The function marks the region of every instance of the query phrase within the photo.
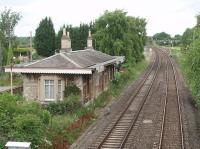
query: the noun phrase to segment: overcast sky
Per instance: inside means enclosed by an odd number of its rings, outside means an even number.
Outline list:
[[[0,11],[3,11],[5,7],[10,8],[14,11],[20,12],[23,17],[20,21],[15,30],[15,34],[18,36],[29,36],[30,31],[34,32],[42,18],[46,16],[50,16],[52,18],[56,32],[64,24],[71,24],[77,26],[81,23],[88,23],[93,20],[94,20],[104,13],[105,9],[111,11],[117,9],[122,9],[132,16],[146,18],[147,22],[147,31],[148,35],[154,35],[155,33],[164,31],[172,35],[178,34],[182,34],[187,27],[192,27],[196,24],[196,20],[195,16],[200,12],[200,0],[0,0]]]

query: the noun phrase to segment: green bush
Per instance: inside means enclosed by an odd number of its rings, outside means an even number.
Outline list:
[[[42,112],[42,121],[45,125],[49,126],[48,125],[50,121],[51,116],[49,112],[50,111],[44,110]]]
[[[80,96],[72,94],[70,95],[66,98],[65,97],[64,102],[66,106],[66,112],[71,112],[75,111],[82,106],[81,102],[80,101]]]
[[[71,113],[75,111],[82,106],[81,102],[80,101],[80,96],[74,95],[72,94],[67,97],[65,97],[63,101],[53,102],[48,105],[46,106],[48,107],[46,107],[49,112],[54,115],[58,114]]]
[[[80,95],[81,94],[81,90],[74,84],[72,84],[67,86],[66,85],[64,92],[64,97],[67,97],[73,94],[74,95]]]
[[[61,114],[65,113],[65,106],[64,102],[59,101],[57,102],[52,102],[48,104],[46,108],[52,115]]]
[[[4,149],[3,143],[2,145],[0,142],[0,149]]]
[[[114,80],[112,80],[112,83],[116,85],[118,85],[120,83],[121,75],[119,72],[116,72],[114,76]]]
[[[17,106],[18,96],[13,96],[7,93],[3,94],[1,94],[0,97],[0,133],[8,133],[9,131],[12,127],[13,122],[13,118],[16,114],[18,110]]]
[[[13,96],[7,93],[3,94],[0,94],[0,142],[6,143],[6,141],[10,140],[10,139],[18,141],[31,141],[34,148],[43,141],[44,141],[44,132],[45,132],[50,120],[50,113],[46,110],[44,110],[40,104],[35,102],[29,102],[25,101],[22,97],[18,96]]]
[[[23,114],[16,116],[14,119],[14,127],[10,133],[10,136],[16,140],[17,141],[30,141],[32,143],[32,147],[35,148],[37,148],[37,145],[41,144],[43,142],[44,138],[44,124],[39,117],[33,114]]]

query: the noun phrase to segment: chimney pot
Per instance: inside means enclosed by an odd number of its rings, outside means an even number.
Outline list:
[[[92,48],[93,50],[92,42],[92,38],[91,31],[89,29],[88,35],[87,44],[87,48]]]
[[[69,35],[69,30],[67,33],[67,37],[70,38]]]
[[[63,28],[63,36],[66,36],[66,30],[67,29]]]
[[[61,48],[60,52],[68,52],[72,51],[71,46],[71,40],[69,34],[69,33],[68,31],[66,36],[66,30],[67,29],[63,28],[63,34],[61,40]]]

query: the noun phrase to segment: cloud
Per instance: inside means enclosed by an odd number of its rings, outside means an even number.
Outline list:
[[[56,0],[18,0],[1,0],[0,5],[0,10],[3,10],[4,6],[10,7],[15,11],[21,12],[23,17],[16,28],[15,33],[19,36],[28,36],[30,31],[34,32],[42,18],[49,16],[52,18],[56,31],[64,24],[71,24],[76,26],[80,24],[81,22],[88,23],[102,15],[105,10],[123,9],[128,12],[128,15],[135,16],[139,16],[144,18],[148,21],[147,30],[148,35],[152,35],[158,32],[164,31],[173,35],[178,34],[176,33],[182,34],[185,28],[194,26],[196,21],[195,20],[195,16],[197,12],[200,5],[197,0],[169,0],[165,1],[157,0],[103,0]]]

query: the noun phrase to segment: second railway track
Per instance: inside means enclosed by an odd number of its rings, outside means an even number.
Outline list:
[[[184,141],[181,110],[179,92],[178,88],[178,84],[175,67],[170,57],[167,53],[160,50],[161,49],[156,49],[155,52],[156,57],[152,66],[146,74],[145,77],[138,86],[136,90],[125,105],[122,106],[122,111],[114,118],[110,124],[104,131],[100,137],[96,140],[90,148],[98,149],[103,148],[107,149],[116,148],[141,148],[168,149],[168,148],[175,149],[184,149]],[[133,134],[133,128],[137,129],[138,125],[142,124],[141,120],[148,116],[145,116],[144,115],[146,109],[146,113],[152,114],[149,117],[153,118],[155,123],[153,127],[145,125],[145,126],[142,125],[138,130],[139,132],[145,130],[143,134],[154,131],[156,131],[145,137],[141,138],[140,139],[141,135],[135,136],[138,134],[136,130]],[[154,96],[150,95],[150,92],[155,92],[155,88],[161,88],[160,89],[160,93],[162,89],[162,99],[156,92]],[[157,108],[157,114],[155,112],[156,110],[152,110],[152,107],[157,105],[158,106],[157,102],[160,102],[160,108]],[[157,87],[154,85],[154,90],[152,89],[153,85],[156,81],[155,79],[160,76],[160,81],[157,80]],[[140,146],[137,146],[137,143],[133,145],[134,141],[130,139],[140,140],[139,143]],[[151,141],[146,141],[147,137],[148,136]],[[162,86],[163,87],[159,87],[161,82]],[[142,141],[144,144],[140,145]],[[148,104],[145,105],[146,101]],[[158,77],[158,72],[160,73]],[[157,120],[155,120],[155,116]]]

